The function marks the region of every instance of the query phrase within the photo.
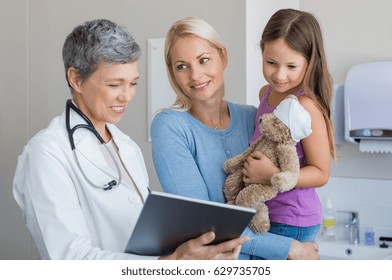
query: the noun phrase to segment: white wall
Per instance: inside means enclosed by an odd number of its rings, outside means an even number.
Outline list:
[[[278,1],[264,0],[247,0],[246,3],[246,78],[246,103],[258,106],[259,102],[259,96],[258,94],[259,90],[266,82],[262,74],[261,65],[261,58],[260,41],[263,30],[268,20],[272,15],[274,13],[281,8],[290,8],[299,9],[299,0],[282,0]]]
[[[12,181],[18,155],[29,138],[42,128],[46,127],[50,119],[61,112],[64,107],[64,100],[69,97],[61,59],[61,48],[65,37],[75,25],[92,18],[105,17],[123,24],[129,27],[145,52],[140,62],[140,81],[137,95],[119,126],[141,146],[148,166],[152,188],[160,188],[152,163],[150,144],[147,140],[147,65],[146,59],[147,39],[163,37],[172,22],[180,18],[190,15],[202,17],[213,25],[220,34],[228,49],[229,55],[229,65],[226,75],[226,98],[239,103],[251,102],[249,98],[258,95],[250,87],[247,77],[247,61],[246,4],[259,4],[253,0],[200,0],[196,1],[174,0],[114,0],[110,1],[76,0],[0,0],[0,32],[1,36],[0,53],[0,145],[1,149],[0,166],[0,259],[23,259],[36,258],[37,254],[25,228],[19,211],[12,197]],[[331,72],[336,83],[342,83],[349,68],[356,64],[374,60],[392,59],[392,38],[391,34],[392,18],[389,13],[392,9],[392,2],[385,0],[372,1],[364,0],[358,5],[356,0],[339,1],[335,0],[299,0],[300,8],[313,12],[319,19],[323,30],[327,55]],[[392,174],[389,170],[392,163],[392,155],[373,155],[361,154],[354,145],[345,144],[337,149],[342,159],[332,165],[332,176],[377,178],[392,179]],[[260,16],[260,30],[255,31],[260,35],[265,18]],[[354,193],[352,199],[356,199]]]
[[[392,19],[391,15],[392,7],[392,2],[388,0],[361,0],[363,1],[349,0],[342,1],[336,0],[324,0],[320,1],[304,0],[300,0],[300,8],[315,14],[319,20],[323,32],[326,52],[330,70],[335,83],[338,84],[343,84],[347,73],[350,68],[355,65],[373,61],[384,60],[392,60]],[[392,154],[369,154],[359,152],[358,145],[345,143],[344,145],[338,147],[339,161],[333,162],[332,167],[332,175],[339,177],[371,178],[392,179],[392,172],[390,172],[392,164]]]
[[[27,42],[26,26],[27,26],[27,9],[25,1],[16,1],[9,0],[0,2],[0,31],[1,36],[0,55],[0,152],[0,159],[0,259],[7,258],[18,258],[18,256],[30,256],[32,246],[19,211],[11,195],[11,183],[13,174],[15,170],[16,157],[20,152],[28,137],[28,125],[29,119],[27,113],[27,79],[28,75],[27,52],[26,46]],[[23,246],[15,246],[15,244],[23,244]]]

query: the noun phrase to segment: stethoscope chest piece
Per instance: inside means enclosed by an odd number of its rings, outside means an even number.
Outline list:
[[[112,152],[98,132],[89,118],[73,103],[71,99],[68,99],[66,103],[66,127],[72,151],[77,165],[82,174],[85,179],[92,187],[106,191],[115,188],[121,184],[121,173],[119,165]],[[74,138],[74,134],[76,130],[82,128],[86,129],[90,131],[94,134],[101,144],[103,144],[114,163],[116,167],[118,175],[118,180],[112,180],[102,186],[97,185],[92,182],[87,176],[83,170],[80,163],[76,152]],[[78,124],[71,128],[70,119],[70,110],[72,109],[87,123],[83,124]]]

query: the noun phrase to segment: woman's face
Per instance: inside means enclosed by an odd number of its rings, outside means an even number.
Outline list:
[[[108,64],[100,64],[94,73],[81,83],[74,92],[74,100],[76,104],[83,113],[87,115],[98,131],[102,131],[105,127],[106,123],[117,123],[122,118],[128,103],[134,98],[136,91],[136,87],[139,77],[137,61],[132,63],[107,65]]]
[[[297,88],[302,87],[302,83],[307,69],[307,60],[302,54],[290,48],[283,39],[278,39],[273,41],[265,43],[262,55],[263,59],[263,73],[265,78],[275,91],[283,93],[289,93],[290,90],[297,90]]]
[[[174,74],[174,78],[177,82],[183,93],[187,96],[194,102],[203,102],[218,95],[221,98],[223,94],[224,73],[227,63],[227,56],[225,50],[220,51],[206,40],[193,36],[189,35],[176,40],[170,52],[172,64],[171,66]]]

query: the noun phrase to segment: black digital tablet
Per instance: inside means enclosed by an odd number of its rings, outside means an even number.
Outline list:
[[[255,213],[254,209],[197,199],[155,191],[152,191],[147,198],[125,250],[126,253],[154,256],[160,256],[170,254],[181,244],[190,239],[195,238],[204,233],[210,231],[214,231],[216,235],[213,244],[239,237],[251,220]]]

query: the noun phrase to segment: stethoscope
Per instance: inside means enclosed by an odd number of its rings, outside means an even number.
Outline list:
[[[93,124],[87,116],[73,103],[71,99],[68,99],[66,103],[66,126],[67,130],[72,151],[77,165],[83,176],[88,183],[95,188],[103,190],[109,190],[120,185],[121,183],[121,173],[119,165],[112,152],[100,135],[96,129],[95,129]],[[111,158],[115,164],[118,174],[118,180],[113,180],[102,186],[98,186],[88,179],[81,166],[76,153],[73,135],[76,130],[81,128],[88,129],[94,134],[101,144],[105,147],[109,154]],[[81,117],[82,117],[87,124],[79,124],[75,126],[71,129],[70,124],[70,109],[72,109]],[[104,172],[109,175],[109,174],[102,170]]]

